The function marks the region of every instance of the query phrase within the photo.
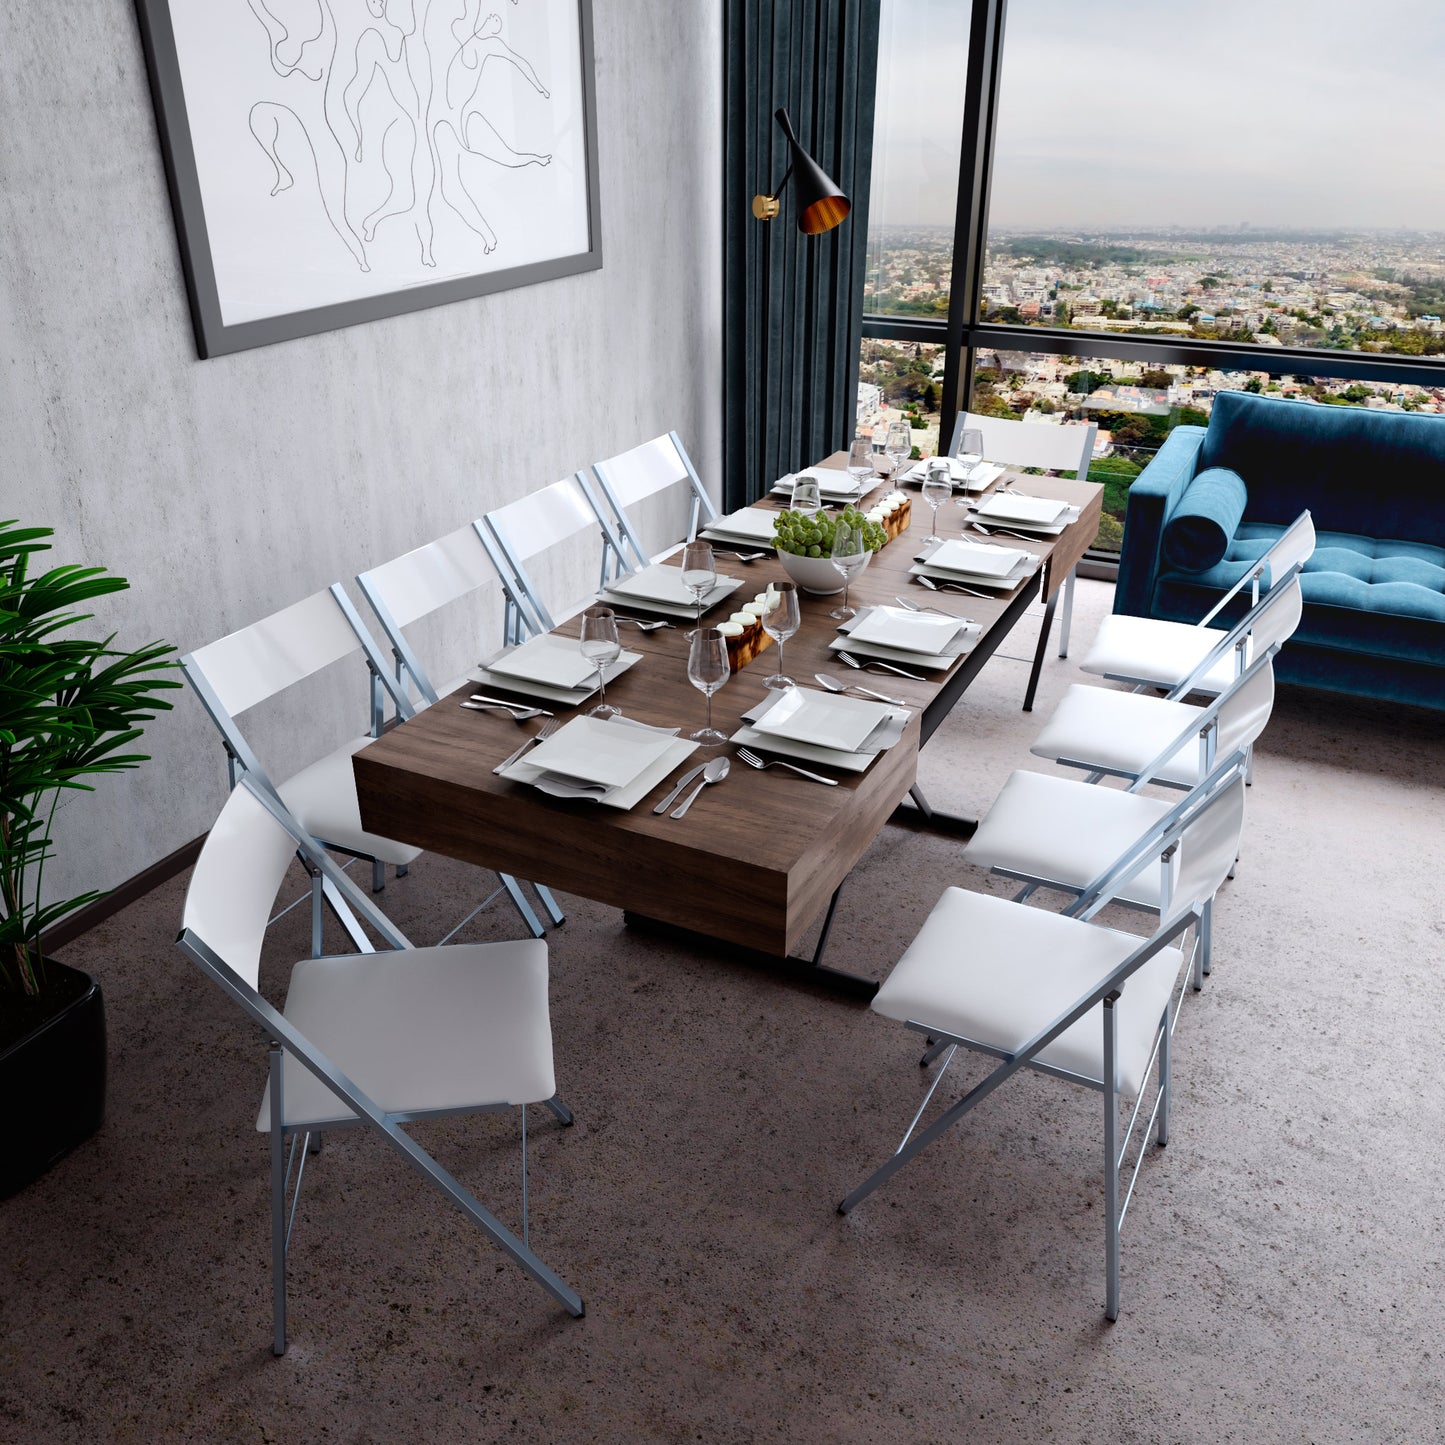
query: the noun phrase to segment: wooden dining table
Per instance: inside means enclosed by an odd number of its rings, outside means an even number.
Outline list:
[[[864,683],[904,701],[914,712],[901,740],[859,774],[805,764],[838,780],[830,788],[780,768],[755,770],[739,761],[731,744],[695,751],[687,768],[722,752],[732,757],[729,777],[705,790],[681,820],[652,811],[683,769],[678,769],[627,812],[584,800],[559,800],[491,771],[537,725],[460,707],[469,686],[392,728],[353,757],[363,827],[375,833],[624,909],[628,917],[701,934],[797,969],[819,982],[866,994],[877,984],[826,968],[819,946],[808,960],[793,956],[808,931],[825,913],[824,940],[838,891],[873,839],[911,794],[929,817],[916,787],[918,752],[1034,598],[1055,596],[1066,572],[1097,531],[1102,488],[1090,483],[1029,476],[1027,491],[1079,504],[1081,515],[1059,538],[1007,543],[1042,555],[1044,565],[1010,592],[984,597],[928,592],[908,573],[929,526],[930,510],[913,489],[909,529],[874,555],[851,585],[854,606],[895,605],[897,595],[977,621],[983,629],[976,645],[945,673],[924,673],[920,680],[851,671],[827,646],[839,633],[829,612],[841,598],[802,596],[802,628],[783,647],[787,674],[812,688],[817,671]],[[642,659],[607,686],[607,700],[639,722],[691,731],[703,724],[706,699],[688,682],[685,624],[648,633],[624,625],[622,643]],[[734,674],[713,698],[714,723],[731,735],[745,712],[768,696],[762,680],[777,669],[775,645]],[[773,554],[747,563],[719,554],[718,574],[740,577],[743,585],[709,614],[715,621],[786,575]],[[939,515],[943,536],[958,535],[964,513],[951,504]],[[557,631],[576,636],[580,621],[575,617]],[[822,464],[842,467],[847,457],[840,452]]]

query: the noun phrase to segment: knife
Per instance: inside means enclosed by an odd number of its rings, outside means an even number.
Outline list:
[[[656,815],[665,812],[687,785],[699,777],[707,764],[703,764],[695,767],[683,775],[669,792],[653,810]]]

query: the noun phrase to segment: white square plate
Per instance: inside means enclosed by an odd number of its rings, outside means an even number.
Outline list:
[[[757,543],[771,544],[775,535],[775,520],[779,513],[768,509],[753,507],[746,507],[727,515],[708,525],[703,534],[706,538],[714,536],[726,539],[742,539]]]
[[[859,499],[866,487],[870,489],[878,484],[878,477],[869,477],[858,480],[845,470],[830,467],[812,469],[820,484],[820,495],[823,500],[840,501],[851,501]],[[777,480],[772,489],[773,493],[791,498],[794,475],[789,474]]]
[[[1014,571],[1022,557],[1030,555],[1018,549],[951,538],[927,554],[927,561],[938,570],[958,573],[963,576],[1004,578]]]
[[[582,716],[573,719],[554,735],[530,751],[527,757],[531,765],[542,771],[616,787],[628,783],[661,757],[673,740],[666,735],[638,728],[610,725],[608,720]]]
[[[980,517],[996,519],[1001,522],[1013,521],[1038,525],[1048,525],[1058,522],[1069,507],[1068,503],[1054,499],[1025,496],[1012,492],[994,493],[978,506],[977,512]]]
[[[579,640],[548,633],[533,637],[513,650],[487,664],[488,671],[560,688],[573,689],[580,687],[597,674],[594,664],[581,654]]]
[[[877,605],[852,630],[851,637],[857,641],[931,655],[941,654],[955,638],[963,624],[959,619]]]
[[[793,688],[784,693],[754,725],[757,731],[846,752],[856,752],[890,712],[889,706],[868,700],[817,692],[801,688]]]

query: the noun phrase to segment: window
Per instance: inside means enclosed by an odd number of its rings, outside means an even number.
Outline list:
[[[925,455],[965,406],[1001,415],[1098,420],[1103,435],[1090,475],[1108,487],[1100,550],[1117,550],[1128,484],[1176,424],[1204,424],[1218,390],[1243,388],[1328,403],[1445,412],[1445,192],[1428,184],[1417,138],[1437,129],[1439,63],[1445,59],[1445,8],[1425,0],[1382,0],[1366,12],[1341,0],[1178,0],[1166,10],[1145,0],[955,0],[884,0],[859,414],[918,416]],[[1379,130],[1379,96],[1399,98],[1388,136]],[[1408,46],[1372,44],[1377,33],[1409,36]],[[959,230],[959,188],[971,200]]]

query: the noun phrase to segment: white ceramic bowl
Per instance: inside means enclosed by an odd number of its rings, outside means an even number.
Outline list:
[[[813,558],[778,550],[777,555],[784,569],[803,592],[818,596],[842,593],[845,585],[842,575],[828,557]],[[854,576],[861,575],[871,557],[871,552],[863,566]]]

